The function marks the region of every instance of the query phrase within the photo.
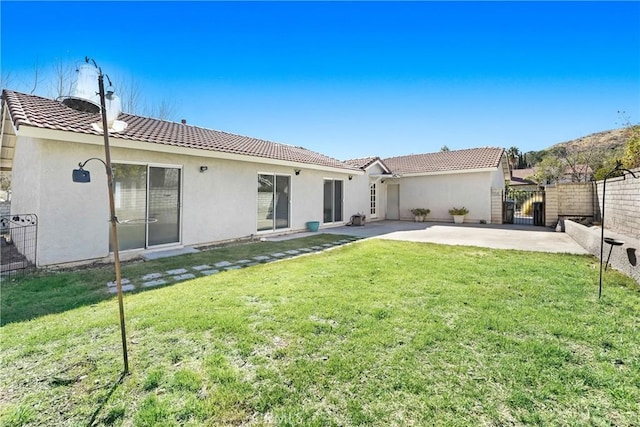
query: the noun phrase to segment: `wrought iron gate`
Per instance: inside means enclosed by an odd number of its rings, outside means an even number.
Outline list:
[[[505,193],[503,205],[503,223],[513,224],[545,226],[545,194],[544,190],[523,190],[515,188],[509,188]]]
[[[0,239],[1,253],[0,272],[4,275],[9,275],[28,271],[35,268],[36,264],[37,232],[37,224],[38,222],[36,214],[19,214],[17,215],[0,216]]]

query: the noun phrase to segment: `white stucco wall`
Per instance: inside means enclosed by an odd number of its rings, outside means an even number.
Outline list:
[[[351,215],[365,210],[368,206],[368,177],[354,173],[306,169],[303,165],[287,166],[133,149],[115,147],[111,149],[112,163],[135,163],[182,167],[182,237],[180,245],[198,245],[248,237],[257,234],[257,177],[259,173],[286,175],[291,178],[291,227],[278,233],[305,229],[307,220],[322,221],[324,179],[339,179],[344,181],[344,221],[335,225],[341,225],[348,221]],[[91,173],[91,183],[73,183],[70,175],[80,162],[92,157],[104,158],[104,147],[96,145],[21,137],[18,142],[14,162],[13,183],[14,195],[12,210],[18,213],[35,213],[39,218],[38,241],[38,265],[42,266],[105,258],[109,255],[109,214],[106,175],[103,164],[93,160],[84,167]],[[208,170],[201,174],[199,166],[207,166]],[[295,175],[294,169],[301,169],[300,175]],[[354,179],[347,179],[351,173]]]
[[[496,185],[496,177],[494,171],[484,171],[480,172],[461,173],[408,177],[403,177],[397,181],[400,185],[400,219],[412,221],[414,217],[409,210],[413,208],[427,208],[432,211],[426,220],[452,222],[452,218],[447,211],[453,207],[466,207],[470,212],[464,219],[469,222],[478,222],[482,220],[490,222],[491,218],[491,191],[492,185]]]

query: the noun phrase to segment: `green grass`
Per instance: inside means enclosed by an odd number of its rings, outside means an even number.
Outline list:
[[[603,299],[597,300],[598,264],[594,257],[496,250],[377,240],[367,240],[309,256],[232,271],[125,297],[131,372],[118,384],[122,364],[116,300],[110,300],[3,326],[0,425],[193,425],[279,425],[284,426],[391,425],[605,425],[630,426],[640,424],[640,347],[639,332],[640,294],[634,281],[610,270],[605,273]]]
[[[2,291],[0,298],[2,310],[0,320],[1,325],[17,321],[22,321],[48,314],[61,312],[71,309],[100,302],[114,297],[108,290],[106,283],[115,280],[113,264],[90,268],[85,267],[54,271],[43,271],[23,277],[19,276],[8,280],[3,277]],[[153,272],[162,272],[173,269],[227,261],[231,262],[243,259],[250,259],[255,256],[320,245],[350,237],[328,234],[318,234],[304,238],[281,241],[263,241],[246,244],[227,245],[198,253],[147,261],[122,262],[121,274],[123,278],[139,278],[145,274]],[[138,286],[137,292],[146,290]]]

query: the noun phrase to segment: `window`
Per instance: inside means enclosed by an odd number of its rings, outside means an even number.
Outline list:
[[[343,181],[339,180],[332,180],[328,179],[324,181],[324,185],[323,222],[325,223],[338,222],[343,220],[343,216],[342,212],[343,208]]]
[[[376,184],[375,182],[370,184],[370,213],[371,217],[376,217],[377,215],[377,205]]]
[[[258,174],[258,181],[257,218],[257,231],[264,231],[281,229],[290,227],[290,177],[286,176],[271,174]]]

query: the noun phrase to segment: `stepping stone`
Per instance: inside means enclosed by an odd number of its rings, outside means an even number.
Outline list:
[[[201,265],[192,267],[194,270],[200,271],[205,270],[210,270],[212,267],[208,265]]]
[[[255,266],[261,264],[257,262],[251,262],[249,263],[244,265],[244,267],[250,267]]]
[[[241,268],[241,266],[237,265],[232,265],[224,268],[226,269],[224,270],[236,270]]]
[[[312,252],[313,250],[309,248],[300,248],[299,251],[304,252]]]
[[[195,275],[191,273],[186,273],[188,274],[183,274],[175,276],[174,277],[175,280],[178,281],[183,280],[192,279],[196,277]]]
[[[323,248],[319,246],[314,246],[310,248],[315,251],[322,250]]]
[[[142,275],[142,280],[145,281],[147,281],[157,279],[163,276],[163,274],[161,273],[151,273],[143,276]]]
[[[207,276],[219,273],[219,270],[215,269],[211,269],[213,270],[204,270],[200,272],[202,274]]]
[[[342,244],[343,244],[351,242],[348,240],[342,239],[344,240],[340,240],[336,242]]]
[[[167,271],[166,273],[170,275],[178,275],[182,274],[187,273],[187,269],[183,268],[179,268],[181,269],[175,269]]]
[[[270,259],[270,257],[262,255],[252,258],[257,261],[265,261]]]
[[[325,247],[329,247],[333,246],[333,244],[327,243],[326,243],[321,246]]]
[[[167,283],[167,281],[163,279],[157,279],[159,280],[154,280],[146,282],[141,285],[144,287],[152,287],[162,285]]]
[[[218,268],[231,266],[233,264],[227,261],[220,261],[222,262],[215,263],[214,266]]]
[[[251,262],[252,261],[245,259],[240,260],[236,261],[236,264],[247,264]]]
[[[130,284],[126,285],[124,285],[122,286],[122,290],[123,292],[132,291],[135,289],[134,285]],[[117,293],[117,288],[115,287],[110,287],[109,290],[110,293]]]
[[[123,289],[124,289],[124,285],[130,284],[131,283],[129,279],[127,278],[121,278],[121,285],[123,285]],[[116,287],[117,285],[116,280],[110,282],[109,283],[108,281],[107,286],[112,287]]]
[[[273,257],[279,258],[286,257],[286,254],[282,253],[274,253],[270,255]]]
[[[285,252],[288,254],[294,255],[296,254],[298,254],[301,253],[297,250],[290,250]]]

